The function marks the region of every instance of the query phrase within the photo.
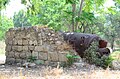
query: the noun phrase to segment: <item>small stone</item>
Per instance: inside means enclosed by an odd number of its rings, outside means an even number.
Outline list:
[[[40,64],[44,64],[44,60],[37,60],[36,59],[35,64],[40,65]]]
[[[14,54],[14,58],[15,58],[19,59],[20,57],[20,53],[16,52]]]
[[[28,47],[30,51],[31,49],[33,51],[35,47],[36,46],[30,46]]]
[[[18,39],[20,40],[16,40],[18,41],[18,45],[22,45],[22,39]]]
[[[45,60],[47,60],[48,54],[43,52],[39,52],[38,59]]]
[[[23,50],[23,46],[17,46],[17,51],[19,52]]]
[[[23,46],[23,51],[28,51],[28,46]]]
[[[8,52],[8,57],[13,58],[14,58],[14,54],[16,54],[12,51]]]
[[[54,61],[58,61],[58,53],[56,52],[48,52],[48,60]]]
[[[12,48],[10,45],[7,45],[5,49],[5,51],[10,52]]]
[[[24,39],[26,40],[23,39],[22,41],[23,45],[28,45],[28,43],[29,45],[28,40]]]
[[[26,54],[27,53],[23,52],[21,53],[20,54],[20,58],[25,59],[26,58]]]
[[[33,51],[32,54],[33,57],[37,57],[35,58],[38,59],[38,52]]]
[[[66,53],[58,53],[59,57],[59,61],[62,62],[60,61],[66,62],[67,60]]]
[[[112,68],[116,70],[120,70],[120,61],[116,60],[113,60],[112,63]]]

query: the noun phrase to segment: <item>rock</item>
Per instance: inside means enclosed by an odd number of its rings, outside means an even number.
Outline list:
[[[43,60],[47,60],[48,56],[48,53],[40,52],[39,51],[38,58],[38,59]]]
[[[7,45],[5,49],[5,51],[10,52],[12,48],[12,46],[11,45]]]
[[[16,54],[12,51],[11,50],[8,54],[8,57],[13,58],[14,58],[14,54]]]
[[[22,42],[23,45],[28,45],[29,43],[27,39],[23,39]]]
[[[20,40],[16,40],[18,41],[18,45],[22,45],[22,39],[18,39]]]
[[[58,53],[56,52],[48,52],[48,60],[54,61],[58,61]]]
[[[59,57],[59,61],[62,62],[66,62],[67,60],[66,54],[68,53],[62,53],[64,52],[60,53],[59,51],[58,55]]]
[[[112,63],[112,68],[116,70],[120,70],[120,61],[116,60],[113,60]]]
[[[22,50],[24,51],[28,51],[28,46],[23,46]]]
[[[36,64],[34,63],[27,62],[22,65],[22,66],[26,68],[32,68],[36,67]]]
[[[44,60],[36,60],[35,63],[37,65],[44,64],[45,63]]]

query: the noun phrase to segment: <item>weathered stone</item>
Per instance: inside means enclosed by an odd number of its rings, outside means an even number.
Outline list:
[[[35,51],[39,52],[39,51],[43,50],[43,47],[41,46],[35,46],[34,52]]]
[[[55,63],[59,61],[63,62],[66,61],[67,61],[66,54],[69,52],[73,52],[69,50],[71,50],[71,49],[68,44],[65,43],[62,36],[58,33],[51,29],[45,27],[44,29],[44,27],[40,28],[36,27],[38,28],[32,27],[26,27],[22,28],[18,28],[8,31],[7,37],[5,38],[8,38],[4,41],[6,41],[6,56],[8,57],[12,57],[19,60],[20,58],[20,62],[24,60],[25,60],[25,62],[27,61],[30,56],[36,56],[37,58],[36,62],[37,60],[41,60],[37,63],[41,63],[49,65],[53,64],[49,62],[51,62]],[[12,34],[13,34],[12,37],[10,37],[11,35]],[[59,51],[59,53],[57,52],[55,51]],[[11,34],[9,34],[10,31]]]
[[[5,62],[6,64],[10,64],[10,65],[15,63],[15,58],[11,58],[7,57]]]
[[[17,39],[18,45],[22,45],[22,39],[19,39],[18,41]]]
[[[10,31],[11,38],[14,38],[15,36],[16,31],[12,30],[14,31]]]
[[[29,43],[27,39],[23,39],[22,41],[23,45],[28,45]]]
[[[16,52],[14,54],[14,58],[15,58],[19,59],[20,57],[20,53]]]
[[[38,40],[38,45],[43,45],[43,41],[42,40]]]
[[[32,54],[32,56],[37,58],[38,60],[38,52],[33,51]]]
[[[63,43],[60,41],[56,41],[55,44],[57,45],[61,45]]]
[[[28,46],[23,46],[23,50],[22,48],[23,51],[28,51]]]
[[[25,59],[26,59],[26,52],[22,52],[21,54],[20,52],[20,58]]]
[[[12,46],[12,51],[17,51],[18,47],[19,46]]]
[[[17,46],[17,51],[19,52],[23,50],[23,46]]]
[[[44,65],[49,65],[50,61],[46,60],[45,62],[44,60]]]
[[[22,59],[15,59],[15,63],[22,63]]]
[[[56,52],[48,52],[48,60],[54,61],[58,61],[58,53]]]
[[[65,61],[66,63],[67,60],[66,53],[63,52],[59,53],[61,52],[58,53],[59,57],[59,61],[62,62],[60,61]]]
[[[38,59],[45,60],[47,60],[48,54],[43,52],[39,52],[38,57]]]
[[[5,56],[8,57],[9,56],[9,52],[5,52]]]
[[[18,44],[18,40],[17,42],[18,39],[13,39],[13,45],[17,45]]]
[[[36,46],[37,44],[37,40],[29,40],[29,45]]]
[[[30,52],[26,52],[26,56],[28,59],[31,55],[32,57],[32,53]]]
[[[11,45],[7,45],[5,49],[5,51],[10,52],[12,48]]]
[[[43,61],[45,60],[36,60],[35,63],[36,64],[38,65],[46,63]]]
[[[120,61],[116,60],[113,60],[112,63],[112,68],[116,70],[120,70]]]
[[[12,51],[9,52],[7,57],[14,58],[15,53]]]

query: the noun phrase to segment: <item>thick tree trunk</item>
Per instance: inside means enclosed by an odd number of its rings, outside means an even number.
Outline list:
[[[112,51],[114,48],[114,44],[115,38],[116,37],[112,36],[111,47]]]

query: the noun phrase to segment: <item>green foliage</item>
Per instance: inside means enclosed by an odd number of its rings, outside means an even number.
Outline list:
[[[98,49],[98,43],[99,42],[95,41],[93,42],[92,42],[90,47],[85,51],[85,55],[84,56],[85,61],[91,64],[95,64],[97,66],[103,67],[104,68],[108,68],[106,67],[111,66],[111,64],[113,60],[114,59],[110,56],[102,55],[104,56],[100,57],[98,52],[95,51]]]
[[[6,4],[9,4],[7,3],[11,0],[0,0],[0,11],[5,8]]]
[[[67,66],[70,66],[76,61],[74,60],[81,57],[70,54],[67,54],[66,56],[68,60],[67,62]]]
[[[22,10],[20,11],[18,12],[20,13],[15,13],[13,17],[14,28],[15,27],[20,27],[27,26],[31,26],[30,20],[28,18],[23,10]]]
[[[37,57],[35,56],[29,56],[28,58],[28,62],[32,62],[32,63],[36,61],[37,59]]]
[[[0,40],[3,40],[5,37],[5,33],[8,29],[13,27],[13,24],[12,19],[10,19],[5,16],[1,16],[0,19],[1,19],[0,26]]]

